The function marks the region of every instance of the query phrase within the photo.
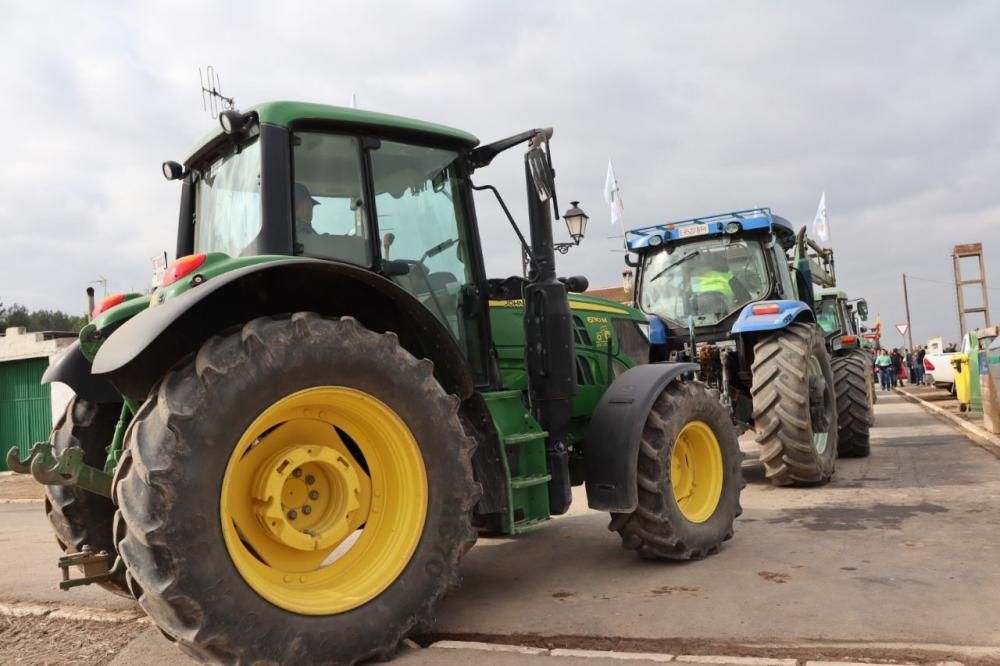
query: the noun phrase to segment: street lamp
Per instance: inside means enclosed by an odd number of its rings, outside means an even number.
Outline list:
[[[579,201],[571,201],[571,208],[563,214],[563,218],[567,226],[568,232],[573,241],[572,243],[554,243],[553,249],[562,254],[566,254],[571,247],[578,246],[585,234],[587,222],[589,217],[583,210],[578,207]]]

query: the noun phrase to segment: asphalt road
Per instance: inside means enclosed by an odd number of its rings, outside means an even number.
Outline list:
[[[581,492],[577,509],[540,531],[514,540],[484,540],[464,559],[464,586],[441,606],[435,632],[457,638],[481,635],[514,643],[523,636],[601,639],[703,640],[712,642],[825,641],[931,643],[1000,647],[1000,461],[921,409],[893,395],[880,395],[871,458],[839,461],[836,479],[825,487],[783,489],[769,487],[758,464],[744,466],[748,482],[735,537],[718,555],[692,563],[648,563],[621,549],[604,515],[588,512]],[[0,600],[52,601],[118,608],[130,605],[95,588],[62,593],[57,590],[56,549],[38,505],[0,505],[0,537],[6,566],[0,569]],[[146,663],[183,663],[170,646],[150,631],[139,653]],[[421,663],[420,651],[406,656],[405,662]]]

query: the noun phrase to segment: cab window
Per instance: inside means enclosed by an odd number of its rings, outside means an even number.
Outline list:
[[[314,132],[297,132],[293,140],[293,201],[295,254],[342,261],[367,266],[371,264],[371,247],[367,232],[360,151],[357,138]]]

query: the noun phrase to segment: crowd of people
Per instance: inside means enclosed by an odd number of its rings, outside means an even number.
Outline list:
[[[926,351],[920,346],[913,350],[893,348],[891,351],[880,347],[874,351],[874,371],[883,391],[888,391],[909,381],[911,385],[922,385],[924,381],[924,358]]]

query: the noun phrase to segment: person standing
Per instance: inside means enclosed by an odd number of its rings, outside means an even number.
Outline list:
[[[926,351],[922,346],[918,346],[917,352],[915,356],[915,368],[917,373],[918,383],[923,386],[924,380],[925,369],[923,364]]]
[[[899,374],[901,370],[902,358],[898,348],[893,348],[893,349],[890,355],[891,366],[890,364],[891,372],[891,384],[892,388],[896,388],[900,380]]]
[[[890,356],[885,349],[878,349],[876,357],[875,366],[878,368],[880,384],[883,391],[890,390],[891,384],[891,367],[892,361]]]

